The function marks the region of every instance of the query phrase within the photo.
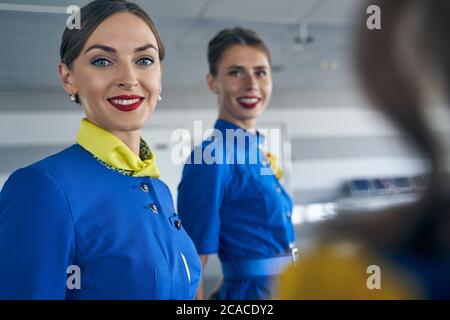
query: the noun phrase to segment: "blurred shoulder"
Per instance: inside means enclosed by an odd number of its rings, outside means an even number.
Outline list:
[[[419,291],[410,277],[383,256],[379,255],[369,248],[363,245],[348,241],[339,241],[332,243],[321,243],[299,257],[299,261],[296,267],[289,268],[280,278],[280,286],[279,299],[409,299],[417,298]]]

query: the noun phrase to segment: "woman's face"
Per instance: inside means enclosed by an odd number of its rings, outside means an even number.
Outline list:
[[[78,93],[87,119],[105,129],[112,132],[123,131],[134,131],[142,128],[155,107],[158,95],[161,91],[161,80],[162,68],[158,53],[159,48],[155,37],[149,26],[141,18],[129,13],[118,13],[111,16],[101,23],[92,34],[79,55],[74,62],[72,70],[68,70],[64,64],[60,64],[60,74],[66,89],[69,93]]]
[[[210,90],[218,95],[220,108],[220,114],[226,119],[232,119],[238,122],[245,122],[249,120],[255,120],[265,109],[271,97],[272,89],[271,69],[267,55],[260,49],[255,47],[244,45],[235,45],[225,51],[218,65],[217,76],[208,75],[208,83]]]

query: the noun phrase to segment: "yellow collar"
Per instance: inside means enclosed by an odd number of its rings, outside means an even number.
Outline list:
[[[135,154],[118,138],[108,131],[101,128],[86,119],[82,119],[77,137],[77,143],[96,157],[102,161],[116,169],[129,171],[133,172],[132,176],[137,177],[152,177],[159,178],[160,174],[159,170],[156,165],[155,156],[143,139],[141,139],[140,152],[140,157]]]
[[[275,155],[270,152],[266,152],[266,156],[270,166],[275,175],[278,180],[281,180],[284,175],[284,174],[283,170],[279,167],[278,159]]]

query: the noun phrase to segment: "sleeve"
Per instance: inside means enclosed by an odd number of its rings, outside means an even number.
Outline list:
[[[184,167],[181,181],[178,187],[177,209],[185,229],[195,244],[198,254],[210,254],[217,253],[219,247],[220,225],[220,210],[223,200],[225,191],[227,172],[227,165],[214,163],[212,164],[196,164],[190,160]]]
[[[27,167],[14,172],[9,178],[0,194],[0,252],[2,256],[0,263],[0,299],[66,299],[67,268],[70,264],[74,249],[74,234],[71,213],[65,194],[55,180],[47,173],[41,169],[34,167]]]

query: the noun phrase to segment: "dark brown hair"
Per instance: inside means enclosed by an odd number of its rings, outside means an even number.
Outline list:
[[[157,42],[159,58],[161,62],[165,55],[165,49],[156,27],[149,15],[138,5],[124,0],[95,0],[82,7],[80,11],[80,15],[81,29],[70,29],[66,27],[63,33],[60,48],[60,56],[61,62],[65,63],[70,70],[73,66],[73,63],[80,54],[88,39],[100,24],[109,17],[117,13],[124,12],[128,12],[141,18],[149,26],[155,37]],[[77,94],[75,102],[81,103]]]
[[[410,32],[413,41],[408,49],[414,52],[415,63],[431,74],[436,79],[441,79],[445,98],[450,102],[450,45],[447,39],[450,28],[450,2],[446,0],[425,1],[421,0],[373,0],[369,3],[377,5],[381,8],[382,20],[381,30],[369,30],[366,26],[366,15],[361,22],[356,47],[356,61],[358,73],[363,87],[369,98],[389,119],[411,138],[414,146],[430,165],[430,181],[428,187],[418,202],[403,208],[392,209],[372,214],[361,214],[356,217],[346,216],[333,222],[327,227],[327,231],[337,231],[334,235],[356,237],[370,245],[388,250],[403,250],[425,255],[438,255],[450,252],[450,211],[447,175],[444,168],[444,159],[439,142],[426,119],[425,113],[426,105],[424,101],[426,88],[420,78],[426,74],[411,75],[411,66],[405,64],[399,50],[399,44],[403,39],[406,32]],[[411,26],[412,21],[415,30],[408,30],[407,26]],[[436,70],[441,73],[437,77]]]
[[[216,34],[210,41],[208,45],[208,50],[207,54],[209,66],[210,75],[217,76],[218,66],[226,50],[236,45],[245,45],[257,48],[264,52],[267,56],[270,64],[271,60],[270,51],[264,42],[255,31],[238,27],[230,29],[224,29]]]

